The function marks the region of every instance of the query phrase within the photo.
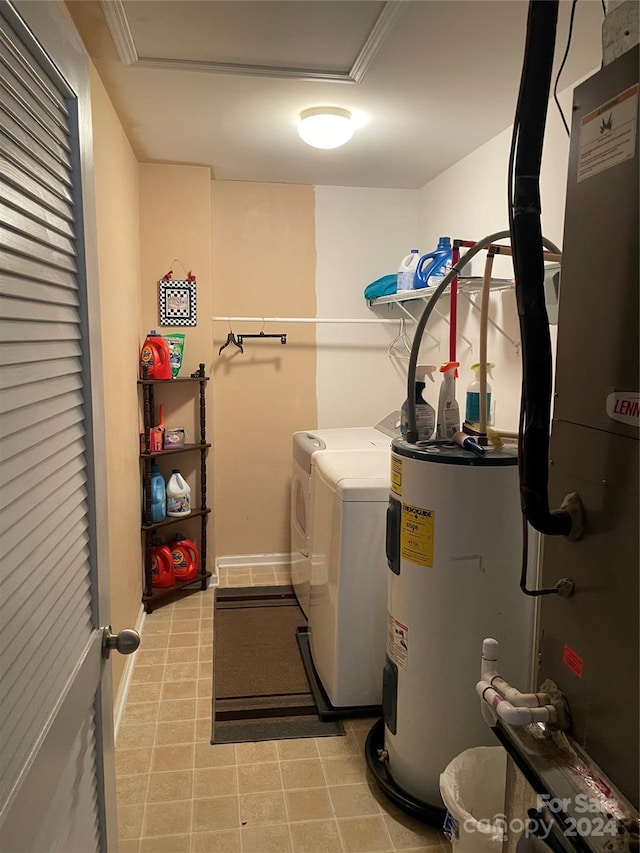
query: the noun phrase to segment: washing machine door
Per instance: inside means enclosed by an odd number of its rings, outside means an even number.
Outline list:
[[[320,438],[312,433],[301,431],[293,434],[292,445],[292,455],[291,514],[291,549],[294,555],[298,553],[308,557],[311,532],[310,501],[312,462],[313,455],[317,452],[326,448],[325,442]]]
[[[306,432],[297,432],[293,434],[292,449],[293,462],[292,469],[290,523],[291,535],[291,572],[293,588],[301,608],[307,617],[309,612],[310,582],[310,565],[311,519],[310,500],[312,461],[313,454],[326,447],[325,442],[313,434]]]
[[[294,555],[299,553],[306,557],[309,553],[309,529],[310,477],[306,470],[298,465],[294,459],[292,478],[291,493],[291,549]]]
[[[298,466],[294,459],[291,494],[291,582],[300,607],[307,618],[309,613],[310,589],[310,560],[309,556],[310,544],[310,513],[309,476],[306,471]]]

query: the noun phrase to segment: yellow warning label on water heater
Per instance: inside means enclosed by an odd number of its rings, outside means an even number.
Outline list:
[[[400,496],[402,492],[402,459],[392,456],[391,459],[391,490],[396,494]]]
[[[418,565],[429,567],[433,567],[434,534],[435,513],[431,510],[402,503],[401,535],[401,557]]]

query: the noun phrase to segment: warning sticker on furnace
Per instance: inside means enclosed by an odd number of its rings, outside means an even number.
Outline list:
[[[388,617],[387,656],[400,668],[407,670],[408,646],[409,641],[408,634],[408,627],[397,620],[389,612]]]
[[[434,532],[435,515],[434,511],[402,503],[401,533],[401,557],[418,565],[429,567],[433,567]]]
[[[635,152],[638,106],[638,83],[588,114],[582,119],[580,127],[577,181],[580,182],[633,157]]]
[[[401,496],[402,490],[402,460],[392,455],[391,460],[391,490],[397,495]]]

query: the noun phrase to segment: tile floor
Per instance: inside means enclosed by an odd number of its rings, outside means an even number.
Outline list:
[[[393,853],[418,853],[451,850],[441,833],[406,816],[368,783],[362,746],[373,720],[346,721],[347,736],[214,746],[210,745],[213,642],[213,588],[159,608],[146,619],[126,706],[118,733],[116,759],[120,853]],[[220,586],[245,586],[289,582],[288,572],[275,566],[228,570],[220,577]]]

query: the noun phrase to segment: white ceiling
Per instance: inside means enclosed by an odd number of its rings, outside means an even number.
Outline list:
[[[108,0],[69,0],[67,5],[140,161],[208,165],[217,179],[347,186],[418,188],[512,124],[521,68],[528,4],[525,0],[407,0],[389,3],[360,0]],[[360,126],[347,146],[332,150],[310,149],[296,134],[296,119],[304,108],[324,105],[345,107],[355,113]],[[559,86],[560,91],[601,64],[600,33],[603,14],[600,0],[580,0],[577,6],[572,47]],[[556,52],[557,67],[566,45],[570,0],[561,0]]]

